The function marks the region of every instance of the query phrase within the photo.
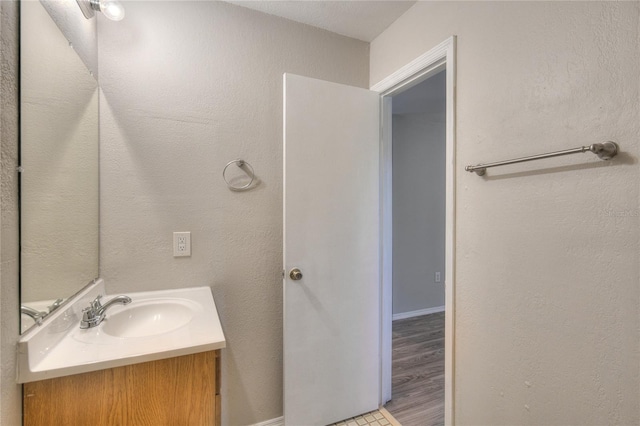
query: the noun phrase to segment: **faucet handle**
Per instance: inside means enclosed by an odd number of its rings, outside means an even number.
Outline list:
[[[85,329],[94,327],[100,323],[103,317],[99,310],[95,309],[95,304],[100,305],[99,298],[98,296],[91,304],[90,306],[82,310],[83,315],[82,320],[80,324],[80,329]]]
[[[97,317],[99,312],[102,307],[100,300],[102,297],[102,295],[97,295],[97,296],[90,304],[90,305],[82,310],[83,316],[83,321],[89,321],[93,320]]]
[[[101,304],[100,300],[102,297],[102,295],[98,294],[95,299],[91,302],[90,307],[92,309],[97,312],[98,311],[102,308],[102,304]]]
[[[94,306],[90,306],[86,308],[85,307],[82,311],[83,315],[83,321],[86,321],[94,319],[96,316],[96,312],[93,307]]]

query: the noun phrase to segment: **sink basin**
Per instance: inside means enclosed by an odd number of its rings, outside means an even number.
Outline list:
[[[103,295],[105,304],[115,296],[106,294],[104,280],[98,279],[73,297],[71,301],[45,318],[42,326],[33,328],[23,334],[18,342],[17,378],[19,383],[30,382],[180,356],[224,348],[226,343],[210,287],[199,287],[127,293],[132,300],[128,305],[112,304],[106,311],[106,317],[98,326],[86,329],[79,328],[82,311],[99,295]]]
[[[180,300],[172,299],[157,299],[148,301],[137,302],[134,300],[131,304],[124,306],[117,310],[113,308],[111,312],[107,311],[106,317],[101,326],[104,333],[118,338],[131,338],[151,336],[170,332],[186,325],[192,320],[199,306],[191,301],[184,299]]]

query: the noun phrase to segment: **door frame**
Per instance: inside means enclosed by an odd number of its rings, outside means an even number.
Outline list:
[[[455,283],[455,194],[456,190],[455,177],[455,139],[456,51],[456,37],[452,36],[371,87],[370,90],[381,93],[380,191],[381,241],[380,249],[381,261],[380,282],[381,300],[381,353],[381,387],[380,404],[383,405],[391,399],[392,325],[392,166],[391,97],[418,84],[443,69],[446,70],[446,150],[445,243],[445,399],[444,403],[445,425],[454,425],[454,393]]]

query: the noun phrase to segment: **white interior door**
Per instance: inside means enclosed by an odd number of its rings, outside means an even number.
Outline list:
[[[377,92],[289,74],[284,75],[284,310],[284,417],[286,426],[325,425],[378,408],[380,393],[380,303],[379,181],[380,99]],[[292,268],[299,268],[303,277],[296,281],[289,276]]]

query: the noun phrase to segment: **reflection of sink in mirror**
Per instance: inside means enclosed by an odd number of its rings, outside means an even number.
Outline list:
[[[157,300],[137,302],[134,300],[130,305],[116,306],[107,312],[105,320],[100,326],[104,333],[116,337],[127,338],[151,336],[169,332],[184,326],[192,320],[196,312],[203,308],[193,301],[182,299],[160,299]]]

